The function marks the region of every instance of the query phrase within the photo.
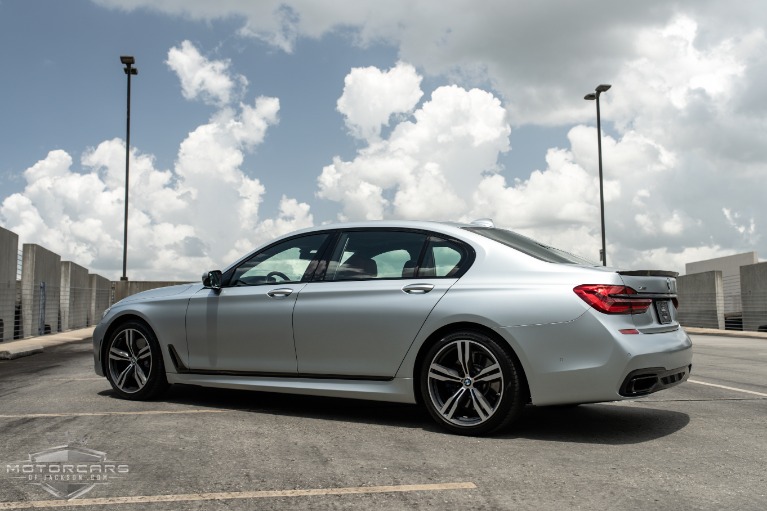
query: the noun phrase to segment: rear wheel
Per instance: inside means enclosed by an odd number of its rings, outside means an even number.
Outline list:
[[[447,335],[428,350],[421,369],[420,384],[422,399],[429,413],[440,426],[454,433],[466,435],[481,435],[493,433],[507,426],[517,418],[523,407],[523,382],[515,361],[505,348],[488,336],[478,332],[463,331]]]
[[[122,398],[134,400],[144,400],[154,398],[168,387],[163,361],[159,344],[154,334],[145,324],[138,322],[129,322],[121,325],[110,336],[106,349],[107,363],[106,375],[115,392]]]

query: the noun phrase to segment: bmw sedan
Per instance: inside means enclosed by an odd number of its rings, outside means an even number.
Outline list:
[[[539,406],[615,401],[643,396],[683,382],[691,372],[692,343],[677,321],[676,273],[653,270],[627,271],[599,266],[484,221],[469,224],[391,221],[320,226],[285,235],[255,250],[224,270],[205,272],[200,283],[166,287],[133,295],[108,308],[93,335],[96,374],[107,377],[117,396],[141,401],[158,396],[170,383],[422,404],[438,424],[453,433],[477,435],[494,433],[512,424],[527,404]]]

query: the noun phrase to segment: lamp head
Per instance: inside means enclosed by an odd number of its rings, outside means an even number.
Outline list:
[[[595,89],[597,93],[600,93],[605,92],[611,88],[611,85],[607,84],[600,84]]]
[[[585,101],[586,100],[595,100],[597,96],[595,93],[590,93],[584,96]]]
[[[120,59],[121,63],[127,65],[132,65],[136,62],[133,56],[121,56]]]

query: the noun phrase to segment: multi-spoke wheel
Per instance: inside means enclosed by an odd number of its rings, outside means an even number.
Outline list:
[[[514,360],[494,339],[476,332],[457,332],[447,336],[431,347],[424,360],[421,372],[421,394],[428,411],[440,425],[453,432],[472,435],[487,434],[505,427],[518,415],[523,405],[520,375]]]
[[[139,400],[151,398],[163,390],[167,385],[160,349],[155,337],[151,330],[141,323],[131,322],[122,325],[113,332],[109,340],[105,354],[107,358],[107,377],[114,390],[123,398]]]

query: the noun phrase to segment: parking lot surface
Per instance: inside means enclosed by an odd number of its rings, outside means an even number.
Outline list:
[[[470,509],[474,510],[651,509],[767,509],[767,340],[693,335],[695,354],[690,382],[631,402],[548,408],[528,407],[514,430],[489,438],[458,437],[441,432],[418,406],[175,386],[158,401],[136,403],[115,398],[106,379],[94,375],[89,340],[48,348],[44,353],[0,363],[0,510],[61,506],[86,510],[265,509]],[[13,467],[30,462],[37,453],[73,444],[104,454],[106,461],[122,469],[74,500],[60,500]]]

